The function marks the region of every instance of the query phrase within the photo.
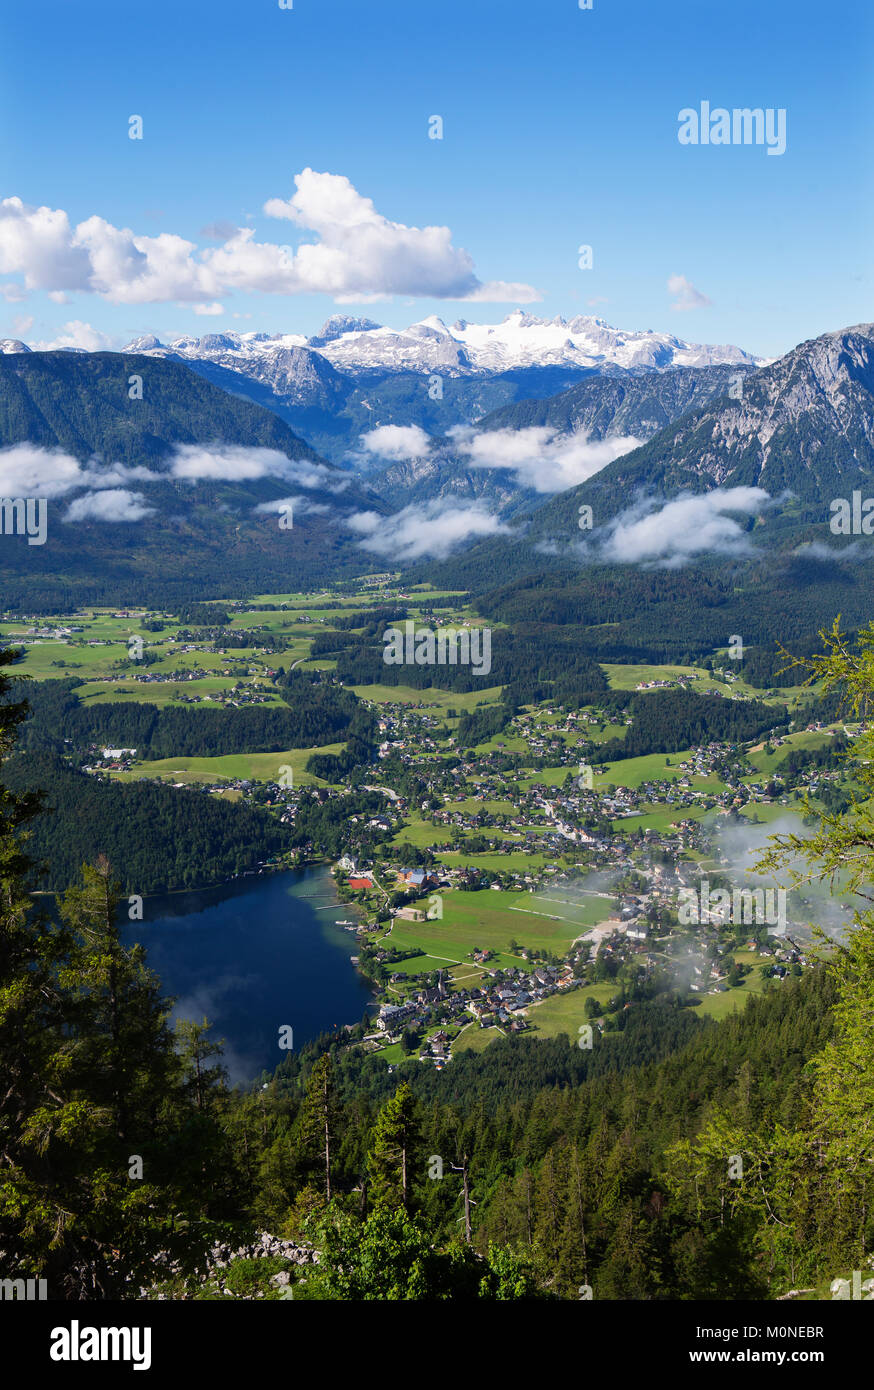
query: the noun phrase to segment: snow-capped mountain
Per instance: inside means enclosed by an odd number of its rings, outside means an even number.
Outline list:
[[[460,320],[448,328],[438,316],[429,317],[402,330],[385,327],[368,320],[335,315],[311,338],[299,334],[225,333],[175,339],[166,346],[153,337],[135,339],[125,350],[209,361],[264,379],[268,360],[297,348],[317,353],[337,369],[355,375],[365,372],[392,373],[440,373],[456,376],[499,373],[528,368],[559,367],[582,371],[607,369],[648,370],[728,364],[760,365],[762,360],[735,346],[690,344],[674,336],[650,331],[621,331],[594,317],[541,319],[517,309],[498,324],[478,324]]]

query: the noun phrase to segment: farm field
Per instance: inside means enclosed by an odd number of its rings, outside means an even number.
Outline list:
[[[527,1020],[538,1036],[552,1038],[563,1033],[568,1035],[572,1043],[577,1045],[579,1025],[591,1022],[585,1011],[585,1003],[588,998],[594,998],[604,1007],[617,992],[617,985],[613,980],[578,988],[562,994],[556,994],[545,1000],[529,1007],[526,1014]],[[598,1046],[598,1032],[594,1030],[593,1046]]]
[[[612,822],[614,830],[626,831],[636,829],[652,829],[669,832],[675,823],[685,820],[701,820],[714,813],[700,806],[677,806],[645,811],[641,815],[618,818]]]
[[[558,921],[536,911],[513,911],[524,904],[527,910],[533,900],[528,894],[485,891],[471,893],[453,890],[443,893],[443,919],[418,923],[395,920],[386,943],[403,948],[418,946],[429,953],[460,962],[476,947],[495,951],[516,967],[523,964],[522,958],[509,955],[508,946],[513,939],[521,945],[563,955],[581,931],[579,921]]]
[[[747,754],[747,760],[761,772],[768,775],[779,769],[781,764],[786,760],[792,751],[805,751],[822,748],[833,741],[834,734],[830,735],[824,731],[820,732],[803,731],[788,735],[781,747],[774,748],[769,755],[761,745]],[[831,727],[840,729],[840,725]]]
[[[208,783],[225,779],[247,779],[255,781],[277,781],[283,765],[291,765],[294,784],[324,786],[329,784],[305,772],[305,765],[312,753],[336,753],[342,750],[343,744],[339,743],[313,748],[253,754],[236,754],[213,757],[180,757],[136,763],[130,772],[120,772],[109,774],[119,780],[134,781],[144,777],[159,777],[165,780]]]
[[[470,710],[481,704],[493,704],[498,702],[502,687],[496,686],[470,692],[453,692],[434,687],[419,689],[401,685],[393,686],[379,685],[350,686],[354,693],[367,700],[380,704],[401,703],[415,705],[429,705],[437,707],[445,713],[447,709]]]
[[[495,1040],[506,1035],[502,1029],[495,1027],[482,1028],[475,1022],[462,1031],[452,1045],[452,1052],[467,1050],[479,1053],[483,1051]]]

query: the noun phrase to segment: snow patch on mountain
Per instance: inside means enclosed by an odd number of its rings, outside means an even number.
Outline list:
[[[544,319],[516,310],[498,324],[475,324],[461,319],[450,327],[434,314],[401,330],[378,325],[371,320],[335,315],[310,339],[300,334],[227,333],[180,337],[165,345],[152,337],[135,339],[125,350],[205,360],[264,379],[271,375],[267,364],[278,355],[294,348],[318,355],[340,371],[355,375],[364,372],[410,372],[465,376],[551,366],[589,370],[612,368],[640,371],[725,364],[758,365],[765,361],[735,346],[690,344],[670,334],[618,330],[599,318],[584,316]]]

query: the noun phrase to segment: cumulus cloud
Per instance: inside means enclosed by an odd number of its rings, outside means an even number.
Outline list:
[[[317,244],[301,246],[292,260],[304,288],[343,297],[402,294],[455,299],[533,302],[541,297],[530,285],[499,282],[484,284],[475,276],[472,259],[465,250],[453,247],[451,230],[444,226],[411,227],[385,218],[345,177],[307,169],[294,177],[296,192],[288,201],[273,197],[263,207],[268,216],[288,220],[317,234]]]
[[[333,295],[338,301],[382,299],[396,294],[465,300],[532,302],[542,297],[531,285],[498,281],[483,283],[477,276],[469,253],[452,245],[452,231],[446,226],[413,227],[386,219],[345,177],[306,169],[294,177],[295,192],[289,199],[271,198],[263,205],[266,216],[289,221],[316,238],[297,247],[256,241],[253,228],[205,227],[204,236],[221,239],[221,245],[200,250],[193,242],[169,232],[150,237],[112,224],[96,214],[73,226],[65,210],[28,206],[17,196],[0,201],[0,274],[19,275],[24,281],[7,292],[13,296],[28,290],[91,292],[115,303],[135,304],[172,301],[203,304],[215,314],[222,295],[235,291],[286,294],[315,293]]]
[[[304,488],[331,487],[335,492],[348,485],[348,480],[337,482],[334,472],[326,467],[303,459],[293,460],[278,450],[231,445],[204,445],[177,445],[170,459],[168,470],[173,477],[194,482],[205,480],[238,482],[253,481],[270,477],[286,480]]]
[[[194,307],[194,314],[201,316],[218,316],[224,314],[226,311],[223,305],[217,301],[212,303],[196,305]]]
[[[675,274],[668,277],[667,286],[668,292],[676,297],[670,307],[675,311],[687,311],[709,306],[713,302],[695,287],[685,276]]]
[[[64,522],[76,522],[90,520],[106,522],[135,522],[156,511],[147,505],[142,494],[123,489],[114,488],[102,491],[85,493],[71,502],[63,518]]]
[[[417,426],[384,425],[376,428],[360,436],[361,447],[366,453],[391,462],[397,462],[424,457],[430,451],[431,439],[426,431]]]
[[[78,320],[73,320],[64,325],[59,336],[50,341],[40,342],[33,345],[37,350],[82,349],[89,351],[110,350],[113,345],[113,340],[89,323]]]
[[[354,513],[346,519],[346,525],[361,537],[360,544],[367,551],[382,556],[391,556],[402,561],[413,561],[426,556],[441,559],[462,543],[490,535],[509,533],[510,529],[480,505],[457,505],[442,499],[433,499],[422,505],[408,506],[387,518],[373,512]]]
[[[457,426],[449,432],[455,447],[474,467],[512,470],[520,484],[544,493],[560,491],[585,481],[615,459],[638,447],[642,441],[632,436],[619,436],[591,442],[584,432],[560,434],[550,427],[531,427],[519,430],[506,429],[477,433],[467,426]]]
[[[695,556],[706,553],[747,554],[751,548],[743,527],[730,513],[740,513],[756,517],[772,500],[768,493],[758,487],[716,489],[700,495],[685,494],[660,507],[649,502],[639,503],[620,514],[611,524],[607,535],[600,545],[606,559],[620,563],[652,563],[671,568],[679,567]]]

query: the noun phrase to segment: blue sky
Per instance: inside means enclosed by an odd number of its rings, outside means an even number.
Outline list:
[[[697,342],[730,343],[775,356],[807,337],[871,318],[874,9],[868,0],[767,0],[661,0],[595,0],[589,12],[572,0],[368,0],[297,0],[288,12],[274,0],[147,0],[140,5],[49,0],[0,19],[0,197],[21,199],[0,220],[0,336],[118,346],[142,331],[168,336],[226,330],[313,333],[333,311],[361,314],[398,327],[428,315],[495,322],[522,303],[540,317],[593,312],[622,328],[663,330]],[[681,146],[677,113],[704,100],[713,106],[786,108],[789,147],[777,158],[760,146]],[[295,197],[295,177],[307,168],[334,179],[311,180],[288,217],[266,216],[264,203]],[[681,275],[706,303],[678,311],[666,283]],[[391,226],[449,228],[441,238],[399,231]],[[444,139],[428,140],[428,117],[443,117]],[[577,247],[592,245],[594,269],[579,269]],[[369,230],[356,231],[363,199],[372,199]],[[143,117],[143,140],[128,139],[129,116]],[[461,297],[497,281],[487,303]],[[320,244],[313,261],[296,259],[301,244]],[[223,253],[232,227],[247,230]],[[288,247],[280,274],[274,247]]]

